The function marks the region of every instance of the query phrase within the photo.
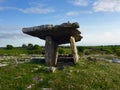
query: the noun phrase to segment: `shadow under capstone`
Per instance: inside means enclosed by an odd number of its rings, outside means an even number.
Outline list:
[[[55,66],[70,66],[74,65],[74,60],[72,55],[65,54],[67,55],[58,55],[57,65]],[[31,58],[30,62],[34,64],[45,64],[45,57],[35,57]]]

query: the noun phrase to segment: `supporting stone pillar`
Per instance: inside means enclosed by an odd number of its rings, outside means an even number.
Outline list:
[[[75,43],[75,39],[72,35],[70,38],[70,44],[72,51],[74,61],[75,65],[78,61],[79,59],[79,57]]]
[[[54,42],[50,36],[48,36],[46,37],[45,50],[45,60],[47,65],[50,66],[55,66],[57,63],[58,55],[58,51],[57,47],[58,47],[57,43]]]

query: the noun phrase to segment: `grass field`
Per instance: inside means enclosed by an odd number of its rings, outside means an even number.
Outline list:
[[[0,90],[24,90],[28,89],[33,90],[42,90],[42,88],[52,88],[52,90],[120,90],[120,64],[112,63],[108,63],[104,61],[93,62],[89,62],[85,60],[87,59],[81,59],[77,65],[65,67],[62,71],[58,69],[53,73],[46,71],[45,70],[46,65],[42,64],[38,64],[30,62],[29,62],[16,66],[13,64],[8,65],[10,66],[1,67],[0,70]]]
[[[120,46],[98,46],[96,47],[78,47],[78,52],[81,57],[79,61],[76,65],[70,66],[65,67],[63,70],[59,70],[59,67],[56,67],[56,71],[54,73],[50,72],[45,69],[48,66],[44,65],[46,64],[29,62],[31,57],[34,56],[38,57],[38,56],[43,54],[44,50],[44,47],[35,49],[27,48],[14,48],[12,49],[0,48],[0,64],[6,64],[7,62],[7,66],[1,67],[0,68],[0,90],[45,90],[42,88],[50,88],[53,90],[120,90],[120,64],[109,62],[108,61],[112,60],[115,58],[119,59],[120,57]],[[71,52],[70,47],[60,47],[59,50],[59,54],[70,54]],[[92,57],[92,59],[96,59],[89,62],[87,57]],[[16,60],[21,63],[16,64]],[[27,62],[23,61],[27,60]]]

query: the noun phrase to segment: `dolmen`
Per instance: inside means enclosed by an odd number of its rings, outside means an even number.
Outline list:
[[[24,28],[22,29],[23,33],[36,37],[40,38],[41,39],[45,40],[45,61],[48,66],[55,66],[57,64],[58,56],[58,45],[63,44],[71,43],[70,44],[72,50],[73,60],[75,64],[78,62],[79,58],[77,50],[75,43],[76,42],[80,41],[82,38],[81,34],[80,36],[81,32],[77,29],[79,28],[79,24],[77,22],[73,23],[67,22],[68,23],[63,23],[59,25],[53,25],[51,24],[47,25],[43,25],[31,27]]]

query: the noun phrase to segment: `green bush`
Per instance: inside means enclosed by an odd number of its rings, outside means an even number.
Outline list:
[[[85,48],[86,47],[80,46],[78,48],[77,46],[78,52],[84,52]]]
[[[120,50],[116,50],[116,55],[119,56],[120,56]]]
[[[58,52],[60,53],[58,54],[65,54],[65,50],[63,48],[59,48]]]
[[[85,55],[90,55],[90,50],[89,49],[85,49],[84,52]]]
[[[27,48],[27,46],[28,45],[24,44],[23,43],[22,48]]]
[[[40,46],[36,44],[36,45],[33,46],[34,51],[35,50],[40,49]]]
[[[8,45],[7,44],[6,49],[12,49],[15,48],[11,45]]]
[[[27,48],[28,50],[32,50],[33,48],[33,44],[28,44]]]

